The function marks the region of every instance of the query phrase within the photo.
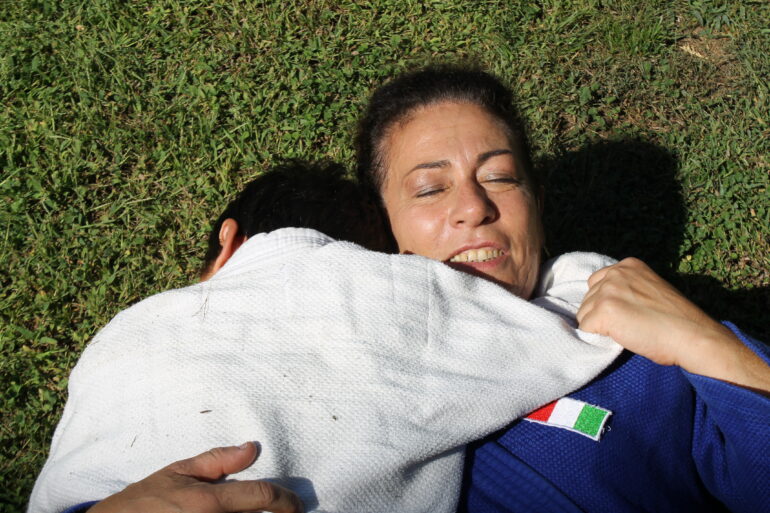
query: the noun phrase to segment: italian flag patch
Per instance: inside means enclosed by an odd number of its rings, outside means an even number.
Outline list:
[[[548,404],[529,414],[524,420],[558,427],[579,433],[596,441],[600,439],[605,424],[612,412],[608,410],[580,401],[565,397]]]

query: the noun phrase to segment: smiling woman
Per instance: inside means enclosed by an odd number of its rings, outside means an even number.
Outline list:
[[[380,191],[400,252],[418,254],[447,262],[468,272],[484,276],[504,286],[520,297],[529,298],[536,284],[543,241],[543,231],[540,217],[541,191],[532,166],[528,141],[510,92],[491,76],[482,72],[435,69],[401,76],[396,83],[384,86],[374,96],[362,121],[357,139],[360,178]]]
[[[483,109],[471,103],[444,102],[422,108],[387,137],[386,176],[383,185],[382,196],[400,252],[417,253],[487,277],[505,286],[521,297],[530,298],[537,280],[543,239],[538,204],[527,180],[523,164],[502,125]]]

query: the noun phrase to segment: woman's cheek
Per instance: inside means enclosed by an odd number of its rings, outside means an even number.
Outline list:
[[[442,250],[438,245],[441,233],[441,223],[432,209],[421,207],[405,208],[399,212],[397,223],[393,225],[395,236],[401,252],[408,252],[432,258],[443,259]]]

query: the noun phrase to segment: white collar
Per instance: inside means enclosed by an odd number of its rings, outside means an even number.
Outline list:
[[[336,240],[314,229],[288,227],[269,232],[259,233],[248,238],[235,252],[232,256],[212,278],[227,276],[238,273],[243,267],[251,267],[255,261],[265,264],[277,259],[284,260],[290,255],[326,245]]]

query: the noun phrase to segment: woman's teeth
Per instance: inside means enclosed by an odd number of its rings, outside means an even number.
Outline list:
[[[449,260],[451,262],[482,262],[494,259],[503,254],[502,250],[490,248],[482,248],[480,249],[473,249],[465,251],[456,255]]]

